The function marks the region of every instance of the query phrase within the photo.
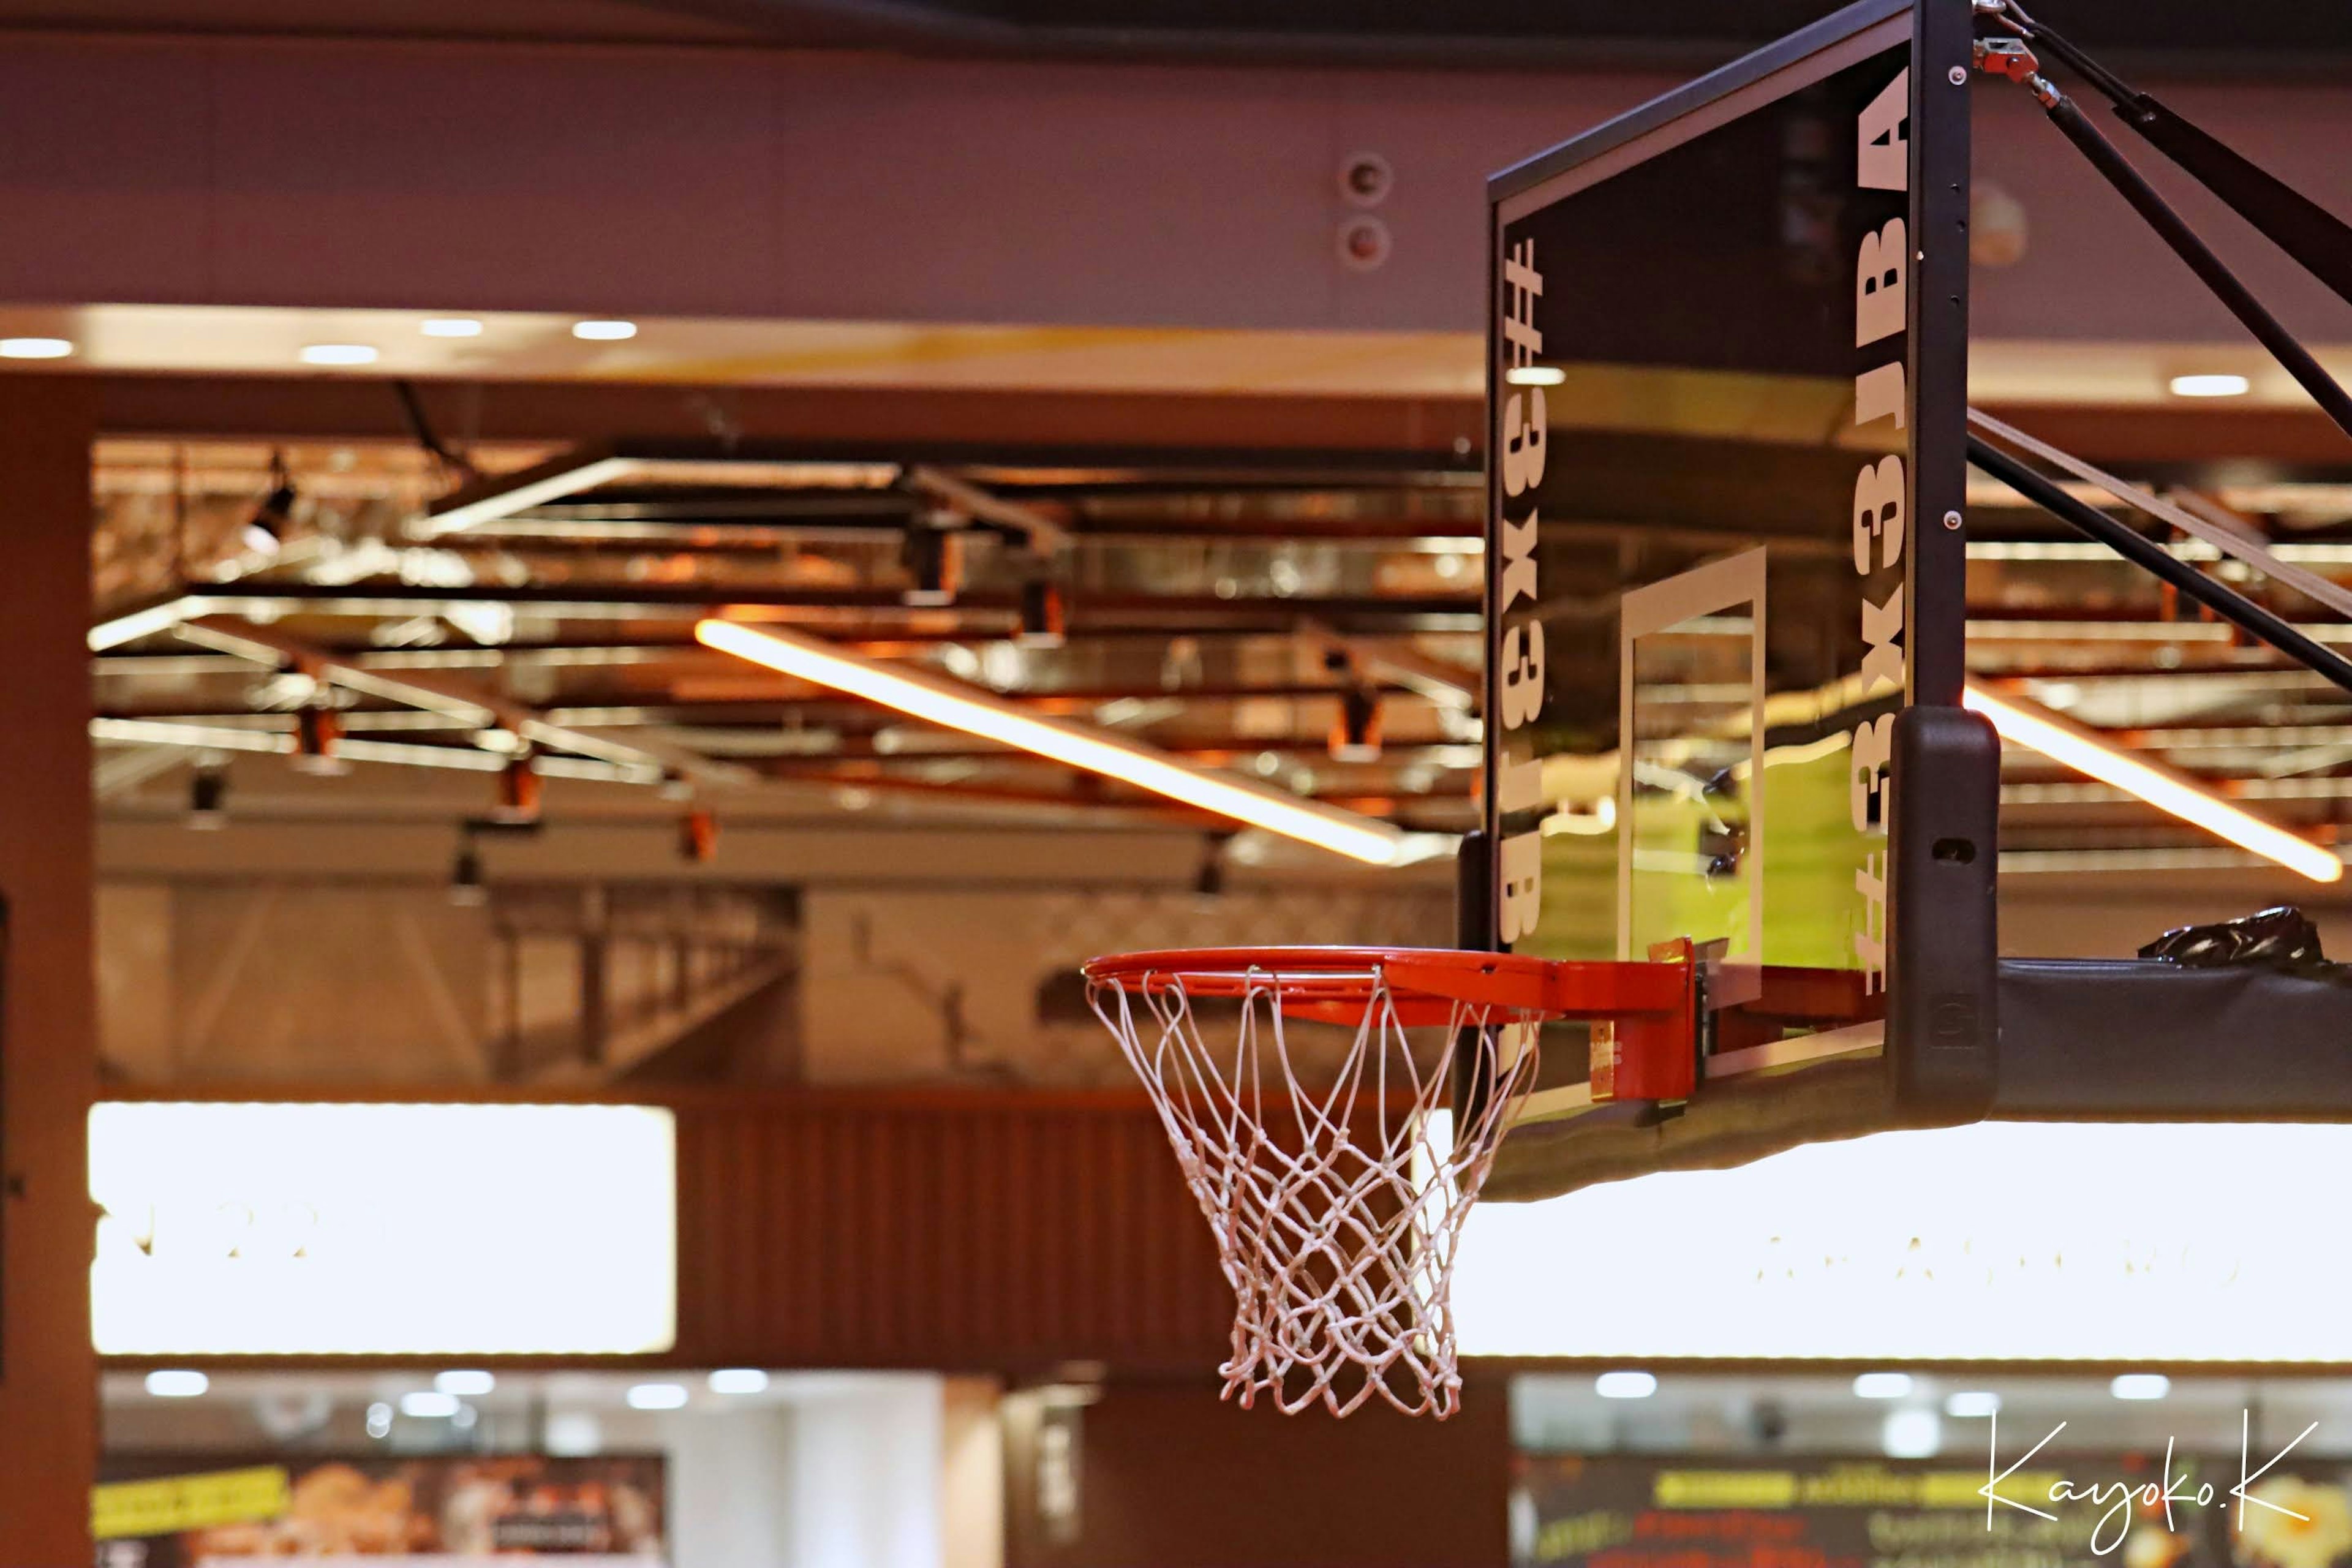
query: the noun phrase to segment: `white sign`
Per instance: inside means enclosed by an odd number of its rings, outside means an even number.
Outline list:
[[[1464,1354],[1649,1361],[1680,1358],[1829,1359],[1852,1362],[2083,1361],[2152,1365],[2200,1362],[2352,1362],[2352,1315],[2344,1307],[2352,1248],[2332,1220],[2352,1157],[2352,1125],[1990,1123],[1808,1145],[1736,1170],[1655,1173],[1530,1205],[1480,1204],[1461,1240],[1452,1296]]]
[[[92,1275],[93,1341],[102,1354],[641,1353],[670,1349],[676,1333],[675,1125],[668,1110],[626,1106],[106,1102],[90,1111],[90,1192],[101,1209]]]

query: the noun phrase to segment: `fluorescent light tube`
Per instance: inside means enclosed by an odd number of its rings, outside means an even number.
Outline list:
[[[2343,879],[2344,866],[2338,855],[2247,813],[2196,780],[2106,742],[2088,731],[2024,700],[1992,694],[1971,683],[1963,694],[1965,706],[1986,716],[2004,739],[2032,749],[2068,767],[2131,794],[2163,811],[2315,880],[2328,884]]]
[[[851,694],[933,723],[1024,750],[1370,864],[1397,865],[1406,856],[1406,834],[1388,823],[1307,801],[1265,785],[1202,770],[1154,748],[1024,710],[979,689],[843,650],[825,641],[779,628],[760,629],[708,618],[697,625],[697,637],[707,646],[810,682]]]

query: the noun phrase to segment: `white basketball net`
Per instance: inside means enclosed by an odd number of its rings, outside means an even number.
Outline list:
[[[1088,997],[1150,1092],[1190,1188],[1208,1219],[1237,1305],[1223,1394],[1248,1407],[1262,1392],[1289,1415],[1318,1403],[1344,1416],[1377,1396],[1408,1414],[1453,1415],[1461,1388],[1449,1293],[1462,1224],[1481,1192],[1507,1118],[1535,1079],[1537,1031],[1510,1010],[1454,1004],[1447,1028],[1418,1027],[1419,1058],[1382,973],[1370,970],[1371,1002],[1327,1087],[1309,1088],[1296,1056],[1324,1057],[1328,1048],[1293,1047],[1281,1007],[1286,985],[1304,979],[1250,968],[1241,997],[1215,1000],[1216,1029],[1234,1028],[1230,1046],[1211,1049],[1181,973],[1092,984]],[[1469,1068],[1488,1086],[1468,1127],[1454,1129],[1449,1090],[1459,1053],[1475,1053]],[[1215,977],[1227,989],[1244,971]]]

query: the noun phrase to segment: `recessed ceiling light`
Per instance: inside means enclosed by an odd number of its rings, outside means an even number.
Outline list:
[[[631,1408],[641,1410],[668,1410],[681,1408],[688,1402],[688,1392],[683,1384],[665,1383],[636,1384],[626,1391],[625,1401]]]
[[[1881,1372],[1860,1374],[1853,1380],[1853,1392],[1858,1397],[1868,1399],[1889,1399],[1904,1397],[1911,1392],[1914,1382],[1907,1373]]]
[[[2185,397],[2228,397],[2244,395],[2250,389],[2250,381],[2246,376],[2231,374],[2200,374],[2175,376],[2168,383],[2169,391],[2175,395]]]
[[[1941,1446],[1940,1418],[1933,1409],[1907,1408],[1891,1412],[1882,1425],[1882,1449],[1890,1458],[1908,1459],[1929,1458],[1935,1457]]]
[[[1521,366],[1507,370],[1504,378],[1507,384],[1515,385],[1554,386],[1565,383],[1565,371],[1558,367],[1547,366]]]
[[[1654,1374],[1642,1371],[1614,1371],[1600,1374],[1595,1380],[1594,1390],[1601,1397],[1611,1399],[1638,1399],[1646,1398],[1655,1394],[1657,1380]]]
[[[2000,1407],[2001,1401],[1998,1394],[1989,1391],[1958,1391],[1948,1395],[1944,1404],[1945,1414],[1955,1418],[1985,1418],[1995,1415]]]
[[[2168,1377],[2158,1373],[2132,1373],[2118,1375],[2112,1380],[2110,1389],[2112,1395],[2120,1400],[2141,1401],[2162,1400],[2168,1394],[2170,1384]]]
[[[589,341],[620,341],[634,337],[637,331],[635,323],[623,320],[583,320],[574,322],[571,331],[575,338]]]
[[[148,1373],[144,1384],[146,1392],[152,1396],[174,1398],[200,1396],[208,1389],[208,1377],[204,1372],[193,1370],[164,1369]]]
[[[495,1374],[484,1370],[459,1369],[442,1372],[435,1376],[434,1384],[437,1391],[449,1395],[477,1397],[492,1394],[496,1385]]]
[[[455,1394],[436,1390],[419,1390],[403,1394],[398,1402],[401,1414],[413,1418],[425,1419],[444,1419],[456,1415],[461,1403]]]
[[[484,329],[483,322],[474,318],[429,318],[421,322],[420,329],[425,336],[438,338],[470,338],[479,336]]]
[[[603,1441],[601,1425],[594,1414],[585,1411],[555,1411],[547,1415],[544,1429],[545,1451],[558,1457],[592,1457],[601,1451]]]
[[[761,1393],[769,1386],[770,1380],[766,1372],[757,1369],[718,1369],[709,1373],[708,1383],[712,1393],[723,1394],[745,1394]]]
[[[74,344],[68,340],[49,337],[0,337],[0,358],[22,360],[44,360],[68,357],[74,353]]]
[[[321,343],[307,345],[300,350],[299,357],[303,363],[325,366],[350,366],[370,364],[378,360],[378,352],[373,346],[344,343]]]

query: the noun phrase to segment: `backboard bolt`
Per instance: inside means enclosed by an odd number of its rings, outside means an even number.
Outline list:
[[[1966,86],[1969,79],[1969,72],[1966,67],[1955,65],[1948,71],[1948,79],[1953,86]]]
[[[1957,531],[1963,526],[1963,518],[1958,510],[1947,510],[1942,519],[1943,525],[1947,530]]]

